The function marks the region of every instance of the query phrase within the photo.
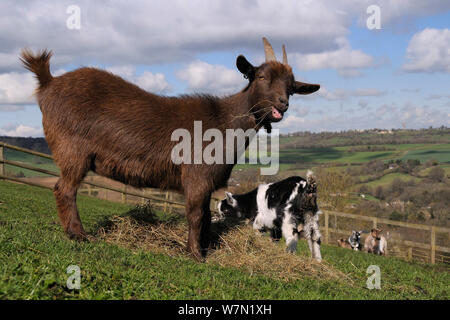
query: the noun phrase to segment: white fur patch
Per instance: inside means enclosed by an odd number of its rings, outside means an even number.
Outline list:
[[[273,222],[276,218],[276,213],[275,208],[271,209],[268,208],[268,200],[266,197],[268,188],[272,184],[263,184],[258,187],[256,199],[257,201],[257,214],[254,221],[253,228],[259,230],[264,227],[273,228]]]

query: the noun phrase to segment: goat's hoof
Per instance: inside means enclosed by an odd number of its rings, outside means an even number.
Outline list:
[[[80,233],[75,233],[68,231],[67,234],[69,238],[69,239],[79,241],[79,242],[84,241],[88,241],[88,237],[87,236],[84,232]]]

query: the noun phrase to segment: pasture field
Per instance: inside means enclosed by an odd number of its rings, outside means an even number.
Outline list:
[[[396,160],[417,159],[423,161],[430,159],[435,159],[442,163],[450,163],[450,143],[443,144],[413,144],[391,145],[377,145],[378,148],[384,147],[387,150],[379,151],[351,151],[356,148],[360,149],[368,146],[347,146],[341,147],[313,148],[280,149],[280,163],[285,164],[291,164],[308,162],[325,164],[326,163],[362,163],[374,160]]]
[[[224,267],[210,262],[198,263],[187,257],[175,257],[132,246],[123,246],[106,242],[97,233],[98,229],[114,216],[126,216],[132,207],[79,195],[78,203],[82,219],[86,229],[92,236],[90,241],[78,243],[67,239],[58,224],[53,194],[48,190],[0,181],[0,299],[365,299],[450,299],[450,272],[447,266],[408,262],[391,257],[381,257],[334,247],[322,245],[325,267],[345,276],[336,280],[309,276],[305,271],[303,277],[293,280],[280,278],[262,273],[250,273],[243,268]],[[371,265],[378,265],[381,270],[381,290],[370,290],[366,288],[366,268]],[[66,268],[70,265],[78,265],[81,269],[81,290],[70,291],[66,286],[67,277]],[[306,261],[310,261],[305,242],[301,240],[297,255]],[[284,244],[280,242],[280,250],[284,250]]]

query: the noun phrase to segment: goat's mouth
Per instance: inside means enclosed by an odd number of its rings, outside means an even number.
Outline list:
[[[279,110],[279,109],[274,106],[272,106],[271,109],[271,121],[273,122],[277,122],[282,120],[283,116],[283,112]]]

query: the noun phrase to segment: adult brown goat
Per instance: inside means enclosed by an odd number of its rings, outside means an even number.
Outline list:
[[[46,50],[36,55],[26,49],[22,53],[21,59],[26,68],[35,74],[39,82],[36,94],[43,117],[43,124],[45,136],[61,174],[54,188],[58,214],[65,231],[70,238],[81,239],[86,237],[76,206],[77,190],[89,170],[106,177],[137,187],[151,187],[174,190],[185,194],[188,225],[189,225],[188,250],[199,260],[209,247],[209,231],[211,220],[210,203],[211,193],[219,188],[226,186],[234,164],[191,164],[187,163],[175,164],[170,155],[176,143],[170,139],[175,129],[183,128],[193,133],[194,121],[201,121],[203,130],[216,128],[224,133],[226,129],[259,129],[264,126],[270,132],[271,122],[279,122],[288,108],[289,96],[293,94],[308,94],[317,91],[321,86],[295,81],[283,45],[283,63],[277,62],[271,44],[264,38],[266,62],[255,68],[243,55],[238,56],[236,63],[239,70],[249,81],[248,86],[238,93],[224,98],[202,95],[166,97],[149,93],[113,74],[94,68],[81,68],[56,77],[51,76],[49,62],[52,53]]]

